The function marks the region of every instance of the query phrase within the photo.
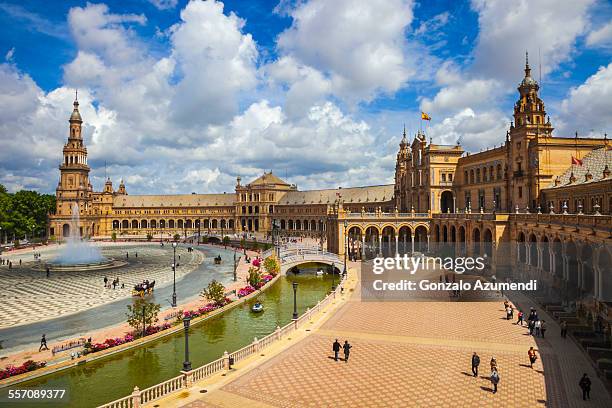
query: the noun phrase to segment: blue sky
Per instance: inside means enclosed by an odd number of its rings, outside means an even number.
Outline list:
[[[593,0],[565,1],[424,1],[400,0],[210,1],[147,0],[94,2],[70,1],[0,1],[0,94],[0,144],[0,181],[10,189],[29,188],[52,192],[58,180],[57,169],[75,87],[79,89],[94,188],[101,188],[105,171],[115,181],[124,178],[131,193],[210,192],[232,191],[236,175],[248,179],[270,168],[305,188],[387,183],[392,181],[395,155],[404,123],[411,134],[420,126],[419,111],[426,110],[434,119],[426,130],[435,143],[452,143],[462,137],[465,149],[477,150],[502,143],[516,96],[516,84],[522,79],[526,49],[537,80],[542,65],[542,95],[559,136],[570,136],[576,131],[583,135],[597,136],[610,131],[612,87],[612,7],[609,2]]]

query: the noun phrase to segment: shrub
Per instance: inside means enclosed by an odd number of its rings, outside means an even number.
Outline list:
[[[223,304],[225,297],[225,287],[219,282],[214,280],[209,283],[206,289],[204,289],[200,295],[212,301],[218,305]]]
[[[151,234],[147,234],[146,237],[147,241],[152,241],[153,237]]]
[[[264,268],[269,275],[275,276],[279,274],[280,272],[280,265],[277,258],[274,256],[270,256],[263,261]]]
[[[114,231],[111,235],[111,239],[114,243],[116,241],[117,237],[116,231],[115,233]]]
[[[248,276],[247,281],[249,285],[257,289],[261,287],[263,284],[261,273],[259,269],[254,267],[250,267],[248,272],[249,272]]]

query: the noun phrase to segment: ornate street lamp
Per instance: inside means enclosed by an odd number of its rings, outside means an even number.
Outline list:
[[[344,220],[344,230],[345,240],[344,238],[345,243],[344,258],[344,263],[343,276],[347,276],[347,262],[348,242],[348,220]]]
[[[176,266],[177,268],[176,261],[176,254],[177,242],[173,242],[172,244],[173,250],[173,261],[174,261],[172,265],[173,275],[173,288],[172,301],[171,306],[176,308],[177,304],[176,298],[177,300],[176,291]]]
[[[189,344],[188,339],[190,322],[191,318],[186,316],[183,320],[184,325],[185,337],[185,359],[183,363],[183,371],[189,371],[192,369],[190,360],[189,359]]]
[[[236,248],[234,248],[234,258],[233,279],[235,283],[237,280],[237,263],[236,252]]]
[[[294,295],[294,303],[293,320],[297,320],[298,319],[297,306],[297,302],[296,297],[298,284],[297,282],[293,282],[292,284]]]
[[[333,262],[331,266],[332,272],[332,285],[331,289],[333,292],[336,288],[335,281],[335,265]]]

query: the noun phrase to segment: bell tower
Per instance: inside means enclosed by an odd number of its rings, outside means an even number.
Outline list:
[[[89,181],[89,176],[90,168],[87,162],[87,150],[83,142],[82,133],[82,119],[79,110],[79,103],[76,94],[73,106],[73,110],[69,120],[69,132],[68,139],[63,148],[63,160],[59,167],[60,171],[60,179],[56,191],[57,204],[56,211],[56,215],[70,216],[72,213],[74,203],[78,204],[80,215],[87,215],[90,210],[92,198],[92,187]]]

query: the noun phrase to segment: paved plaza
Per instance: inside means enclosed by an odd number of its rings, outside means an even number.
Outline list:
[[[0,313],[2,317],[0,328],[31,323],[74,313],[130,296],[134,285],[144,280],[155,281],[158,288],[173,280],[170,266],[172,262],[172,248],[169,244],[163,247],[153,244],[146,246],[126,246],[116,245],[103,248],[102,252],[104,256],[126,261],[126,251],[130,254],[128,265],[114,269],[95,271],[71,272],[52,272],[48,279],[45,272],[33,268],[37,265],[31,253],[15,254],[8,257],[13,263],[13,267],[10,271],[7,266],[0,266]],[[177,247],[177,260],[180,254],[180,266],[177,270],[177,278],[191,272],[203,262],[205,256],[201,251],[187,252],[187,247]],[[121,283],[125,283],[125,288],[109,289],[104,288],[104,277],[108,277],[109,282],[118,277]],[[43,263],[53,258],[55,251],[43,251]],[[23,260],[19,267],[19,259]]]
[[[610,397],[587,360],[570,339],[560,339],[558,326],[549,318],[546,339],[530,337],[526,328],[505,320],[502,301],[460,302],[439,301],[431,302],[361,302],[357,289],[352,298],[318,329],[304,339],[252,369],[234,373],[233,378],[220,387],[183,406],[192,407],[448,407],[607,407],[611,406]],[[346,338],[353,346],[349,363],[332,360],[331,345],[336,337],[343,343]],[[593,382],[592,401],[584,403],[577,383],[584,372],[588,373]],[[491,357],[496,357],[501,378],[498,394],[493,394],[489,378]],[[480,375],[476,378],[471,375],[471,355],[475,351],[481,356]],[[512,293],[511,297],[523,310],[535,305],[523,296]],[[532,369],[526,353],[531,345],[538,350],[540,357]],[[546,319],[544,312],[540,311],[540,317]]]

